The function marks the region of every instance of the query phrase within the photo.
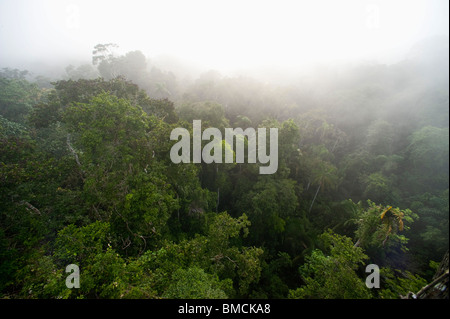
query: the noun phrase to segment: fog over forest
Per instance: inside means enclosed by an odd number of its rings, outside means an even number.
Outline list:
[[[98,43],[115,43],[119,45],[118,54],[140,49],[149,60],[167,60],[167,56],[174,57],[183,64],[203,70],[214,69],[227,74],[264,68],[292,72],[315,64],[356,63],[363,61],[376,61],[380,63],[392,63],[403,59],[414,45],[430,37],[448,36],[448,1],[411,1],[365,1],[353,0],[331,1],[327,0],[311,1],[219,1],[194,0],[189,2],[176,0],[162,1],[82,1],[53,1],[5,0],[0,3],[0,37],[2,44],[0,55],[0,64],[4,67],[28,69],[36,73],[57,72],[57,68],[64,67],[69,64],[90,63],[92,49]],[[171,65],[171,72],[178,65]]]
[[[448,298],[449,191],[449,2],[445,0],[249,0],[243,1],[179,0],[121,1],[93,0],[0,0],[0,299],[56,298],[223,299],[374,299]],[[214,162],[173,161],[174,129],[193,137],[186,145],[195,147],[196,120],[201,120],[202,130],[210,129],[225,136],[226,128],[276,130],[278,163],[274,172],[260,174],[261,163],[249,161],[250,152],[239,162],[233,139],[218,138],[219,145],[233,154],[230,162],[204,137],[197,142],[216,156]],[[66,265],[80,266],[81,285],[74,288],[66,283]],[[366,265],[376,265],[381,284],[374,289],[367,283]],[[234,138],[250,149],[251,136],[244,132]]]

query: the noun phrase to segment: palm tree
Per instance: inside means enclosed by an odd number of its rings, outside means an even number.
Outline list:
[[[377,242],[382,240],[381,246],[384,247],[389,238],[396,235],[399,232],[404,230],[404,220],[409,220],[405,217],[405,213],[398,208],[394,208],[391,206],[383,206],[372,203],[369,209],[359,218],[359,227],[357,233],[358,240],[354,246],[359,246],[362,244],[366,244],[374,240]]]
[[[404,215],[403,211],[402,213],[399,209],[392,209],[392,206],[389,206],[388,208],[384,210],[380,216],[380,220],[381,219],[383,224],[383,228],[385,232],[385,238],[383,241],[382,246],[384,246],[391,233],[396,230],[401,231],[403,230],[404,226],[403,219]]]

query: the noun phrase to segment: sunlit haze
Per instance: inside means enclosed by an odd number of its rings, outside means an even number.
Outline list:
[[[126,1],[40,0],[0,0],[0,66],[21,67],[31,63],[51,63],[70,61],[90,61],[93,47],[99,43],[117,43],[121,52],[140,50],[149,58],[167,54],[205,68],[214,68],[222,71],[262,67],[287,68],[309,65],[313,63],[328,63],[377,59],[389,61],[403,55],[416,42],[430,36],[448,35],[448,0],[425,0],[367,1],[361,0],[277,1],[229,0],[225,1],[195,0],[144,1],[130,0]]]

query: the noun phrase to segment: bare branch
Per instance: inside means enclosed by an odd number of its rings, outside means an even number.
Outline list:
[[[70,134],[67,134],[67,144],[70,151],[74,156],[78,166],[81,168],[81,164],[79,160],[78,155],[71,145],[70,142]]]
[[[36,214],[41,216],[42,215],[40,211],[38,210],[40,209],[38,209],[28,202],[24,201],[22,201],[18,204],[23,205],[25,205],[27,210],[30,211],[34,212]]]
[[[442,281],[449,276],[449,270],[447,269],[445,273],[438,277],[429,284],[421,289],[416,295],[419,298],[426,293],[429,289],[433,287]]]

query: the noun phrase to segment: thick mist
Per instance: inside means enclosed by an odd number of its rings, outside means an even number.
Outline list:
[[[448,2],[436,0],[396,1],[361,1],[353,0],[331,1],[229,1],[223,2],[196,0],[187,2],[175,0],[165,1],[52,1],[3,0],[0,4],[0,67],[28,69],[36,73],[57,74],[57,70],[72,64],[90,63],[94,46],[100,43],[115,43],[119,45],[118,55],[138,49],[148,58],[158,60],[171,55],[190,68],[205,70],[214,69],[226,74],[236,74],[269,75],[275,73],[288,74],[323,64],[358,63],[362,61],[376,61],[382,63],[390,63],[400,61],[417,42],[436,36],[448,36]]]

